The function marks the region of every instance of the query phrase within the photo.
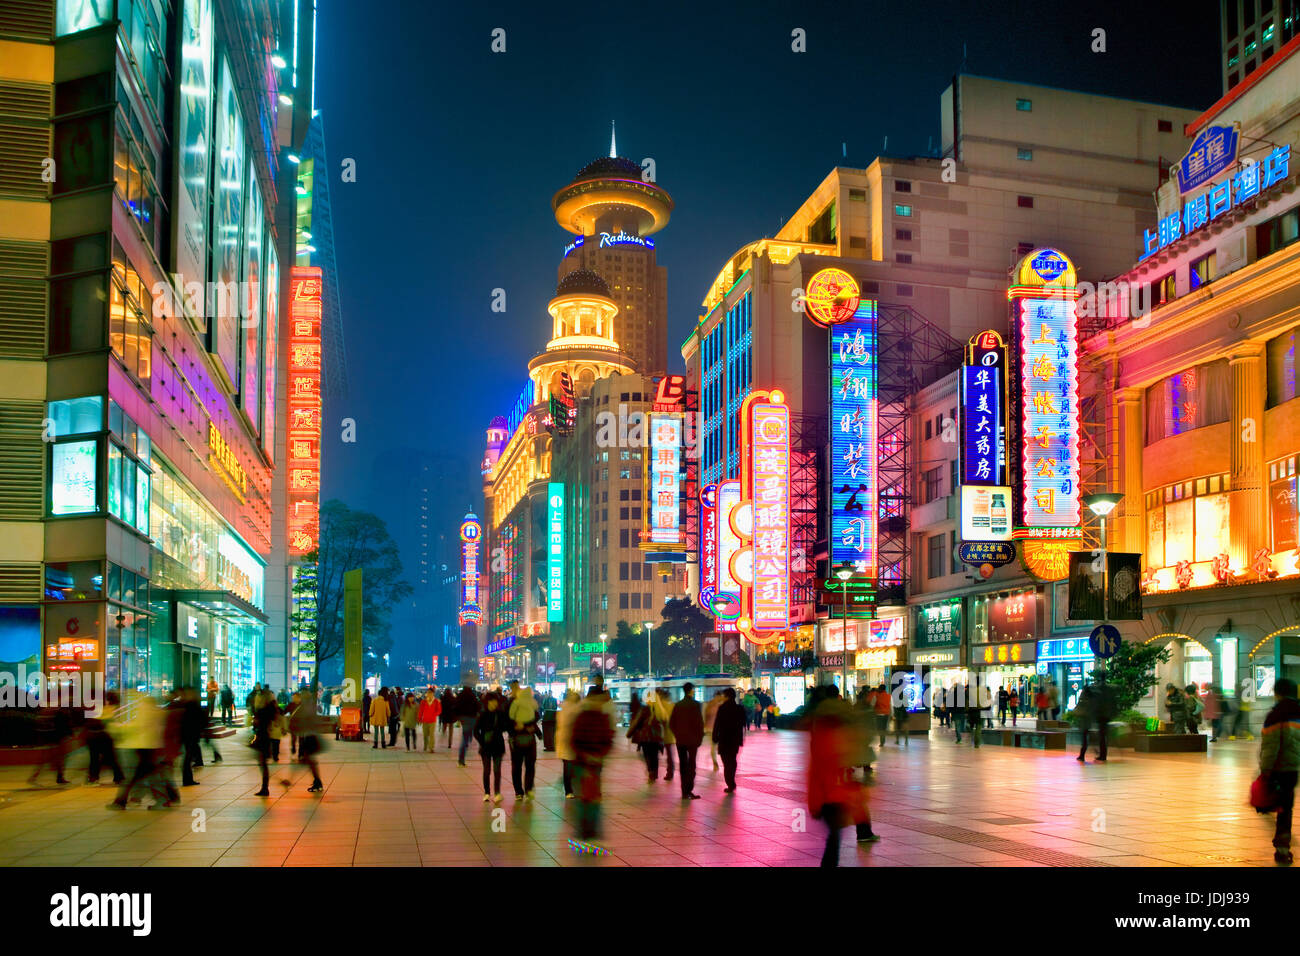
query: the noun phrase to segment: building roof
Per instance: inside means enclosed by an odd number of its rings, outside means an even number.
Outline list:
[[[565,275],[559,282],[556,289],[556,297],[577,293],[588,293],[600,295],[606,298],[610,298],[610,289],[605,279],[595,272],[588,270],[576,270]]]
[[[623,178],[630,177],[640,180],[642,175],[642,167],[634,161],[623,157],[600,157],[587,164],[574,177],[573,182],[582,180],[603,177]]]

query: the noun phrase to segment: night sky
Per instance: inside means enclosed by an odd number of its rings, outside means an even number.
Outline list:
[[[939,96],[966,59],[964,72],[1203,109],[1220,96],[1218,4],[1206,2],[1050,3],[690,3],[455,4],[421,0],[319,0],[317,105],[325,117],[350,394],[326,407],[324,495],[382,515],[398,538],[408,569],[417,558],[417,521],[408,492],[419,461],[443,475],[431,511],[434,526],[452,536],[464,511],[479,507],[484,430],[493,415],[505,414],[526,378],[526,363],[549,338],[548,302],[567,235],[554,221],[548,200],[586,162],[608,153],[610,121],[616,120],[620,155],[656,160],[658,182],[676,201],[672,221],[656,237],[658,260],[668,272],[670,361],[681,366],[679,346],[699,314],[700,301],[721,266],[742,244],[775,232],[834,165],[866,166],[877,156],[923,155],[939,146]],[[340,444],[340,418],[357,420],[357,443]],[[808,53],[791,53],[791,29],[806,29]],[[339,162],[356,159],[357,182],[339,182]],[[507,53],[490,53],[491,31],[507,30]],[[1107,30],[1107,54],[1089,51],[1095,27]],[[507,313],[489,311],[496,286],[507,290]]]

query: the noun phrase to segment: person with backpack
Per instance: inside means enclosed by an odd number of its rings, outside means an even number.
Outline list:
[[[519,688],[507,711],[512,726],[510,748],[512,781],[515,789],[516,799],[532,800],[537,756],[537,739],[540,734],[538,721],[540,716],[537,702],[530,687]]]
[[[1278,678],[1274,684],[1275,704],[1266,716],[1262,727],[1259,766],[1276,801],[1277,818],[1273,840],[1275,862],[1281,865],[1291,865],[1293,861],[1291,846],[1291,830],[1295,789],[1300,771],[1300,704],[1296,700],[1297,684],[1288,678]]]
[[[638,708],[631,719],[626,735],[641,752],[646,766],[649,782],[654,783],[658,778],[659,753],[663,745],[664,727],[653,705],[652,691],[648,691],[645,703]]]
[[[506,738],[511,728],[509,717],[501,707],[501,701],[497,694],[489,692],[484,699],[484,708],[473,724],[472,737],[478,743],[482,766],[484,795],[483,802],[501,803],[501,770],[506,744]]]
[[[608,694],[601,685],[594,685],[582,702],[574,718],[571,735],[571,744],[575,760],[574,784],[578,809],[578,837],[582,850],[593,849],[599,852],[600,847],[588,846],[588,842],[600,838],[601,773],[604,761],[612,746],[614,733],[615,714]]]

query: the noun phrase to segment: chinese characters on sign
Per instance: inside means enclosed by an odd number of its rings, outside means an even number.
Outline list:
[[[291,556],[301,556],[316,550],[319,533],[319,511],[321,416],[321,341],[322,281],[319,267],[296,267],[291,268],[289,313],[288,416],[287,445],[288,513],[287,517],[288,551]]]
[[[1276,147],[1259,161],[1246,163],[1234,174],[1183,203],[1181,210],[1167,215],[1158,222],[1156,231],[1144,230],[1143,253],[1139,261],[1143,260],[1176,241],[1207,225],[1237,206],[1254,199],[1264,191],[1288,179],[1291,146],[1289,144]]]
[[[875,579],[877,571],[878,502],[877,441],[878,437],[877,400],[877,314],[875,300],[862,301],[852,318],[834,327],[830,336],[830,421],[832,434],[831,487],[831,563],[851,562],[862,575]]]
[[[466,515],[460,529],[460,536],[462,543],[462,567],[461,571],[462,597],[459,613],[459,622],[462,626],[467,623],[480,623],[482,619],[482,611],[479,605],[479,558],[481,547],[481,525],[474,514],[470,513]]]
[[[751,392],[742,406],[742,437],[746,446],[742,468],[742,493],[752,507],[752,577],[745,606],[755,632],[780,631],[789,628],[790,572],[789,559],[790,516],[789,512],[790,444],[790,411],[780,390]]]
[[[701,608],[709,608],[717,590],[718,576],[718,551],[717,530],[718,522],[717,499],[718,486],[714,484],[706,484],[700,490],[700,530],[699,534],[700,548],[700,586],[698,603]]]
[[[681,455],[682,420],[675,415],[652,413],[650,420],[650,461],[647,517],[649,521],[649,540],[654,543],[676,545],[681,543],[679,515],[679,471]]]
[[[1188,152],[1173,168],[1178,180],[1180,194],[1184,195],[1206,184],[1214,177],[1237,161],[1240,136],[1238,125],[1228,126],[1208,126],[1197,134]]]
[[[564,483],[550,482],[548,486],[547,557],[548,580],[547,597],[547,622],[563,622],[564,603],[563,594],[564,551]]]
[[[962,484],[1005,485],[1006,462],[1005,449],[1006,425],[1005,397],[1006,347],[997,331],[988,330],[973,337],[969,343],[967,362],[963,367],[962,388]]]
[[[1020,381],[1023,412],[1020,440],[1024,524],[1030,528],[1077,529],[1080,521],[1078,388],[1074,269],[1063,256],[1050,250],[1045,253],[1032,253],[1020,267],[1021,283],[1008,291],[1019,339]],[[1049,254],[1067,265],[1051,280],[1032,283],[1039,259]]]
[[[718,580],[715,600],[710,606],[718,620],[717,630],[731,632],[738,630],[735,622],[738,614],[727,613],[725,617],[717,613],[717,603],[720,599],[729,608],[736,606],[740,600],[741,589],[732,569],[732,559],[741,547],[740,539],[730,519],[732,511],[741,502],[741,482],[730,478],[718,484],[716,513],[718,568]]]

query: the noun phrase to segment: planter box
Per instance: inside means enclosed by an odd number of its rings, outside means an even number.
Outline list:
[[[1161,753],[1176,752],[1207,753],[1208,737],[1202,734],[1153,734],[1149,733],[1135,736],[1135,752]]]
[[[1045,750],[1065,750],[1067,743],[1067,732],[1056,730],[1016,729],[1018,730],[1000,729],[982,732],[981,742],[987,744]]]

